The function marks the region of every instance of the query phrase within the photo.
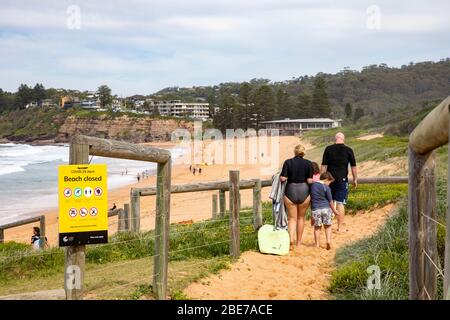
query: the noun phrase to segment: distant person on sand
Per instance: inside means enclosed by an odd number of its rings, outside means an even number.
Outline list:
[[[294,157],[285,161],[280,174],[280,179],[282,182],[287,181],[284,197],[284,203],[287,209],[288,215],[288,229],[290,237],[290,247],[292,251],[294,248],[294,239],[296,239],[296,244],[297,248],[300,246],[304,229],[306,212],[310,204],[310,194],[309,186],[312,182],[313,171],[311,162],[303,158],[305,154],[305,149],[303,145],[297,145],[294,150]]]
[[[202,172],[202,169],[200,168],[198,170],[200,176]]]
[[[326,240],[326,249],[331,250],[331,239],[332,213],[339,217],[339,212],[335,209],[329,185],[334,182],[334,177],[328,172],[320,174],[320,180],[313,182],[310,188],[311,190],[311,216],[314,223],[314,238],[316,247],[320,247],[320,233],[323,225],[325,230]]]
[[[138,172],[137,176],[137,180],[139,184],[140,179],[140,175]]]
[[[192,169],[192,165],[189,166],[189,170],[191,173]]]
[[[44,241],[44,246],[41,247],[45,247],[47,242],[47,237],[44,238],[46,239],[41,239],[40,230],[40,228],[38,227],[33,227],[33,235],[31,238],[31,244],[34,250],[40,250],[42,241]]]
[[[345,213],[345,207],[348,197],[349,188],[348,181],[348,167],[350,164],[353,178],[353,187],[357,189],[357,169],[356,162],[353,150],[349,147],[345,145],[345,137],[342,132],[338,132],[335,136],[335,144],[326,147],[323,155],[321,172],[325,172],[327,171],[331,173],[335,180],[330,186],[333,200],[336,206],[337,211],[340,213],[337,217],[338,223],[337,231],[342,230]]]
[[[194,176],[196,173],[196,168],[193,168],[192,172]]]

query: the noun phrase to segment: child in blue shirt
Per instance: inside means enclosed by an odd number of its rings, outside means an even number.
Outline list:
[[[311,215],[314,220],[314,235],[316,247],[320,247],[320,236],[322,225],[324,226],[327,244],[326,245],[327,250],[331,250],[331,236],[332,214],[339,215],[339,212],[335,209],[331,194],[331,190],[329,186],[334,180],[333,176],[329,172],[321,173],[320,181],[316,182],[313,182],[310,188],[311,204]]]

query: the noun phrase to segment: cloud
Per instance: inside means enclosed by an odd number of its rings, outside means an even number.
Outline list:
[[[302,74],[314,74],[320,71],[335,72],[346,66],[356,68],[369,64],[385,62],[389,64],[442,58],[439,54],[449,51],[449,21],[446,16],[450,6],[445,0],[434,0],[423,3],[401,0],[393,2],[388,0],[370,1],[344,0],[337,3],[331,0],[320,1],[272,0],[244,0],[212,1],[158,0],[102,1],[21,1],[3,0],[0,9],[0,71],[8,76],[0,78],[0,88],[14,91],[21,82],[30,83],[38,81],[47,86],[93,89],[103,83],[109,84],[117,94],[149,93],[167,86],[207,85],[227,81],[240,81],[258,77],[282,80]],[[373,31],[367,28],[367,7],[374,4],[380,8],[381,28]],[[67,29],[68,5],[79,4],[81,29]]]

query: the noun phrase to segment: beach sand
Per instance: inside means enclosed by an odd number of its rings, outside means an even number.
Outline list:
[[[267,164],[262,163],[250,164],[222,164],[217,159],[215,164],[202,165],[202,174],[193,175],[189,170],[190,160],[185,158],[174,159],[172,170],[172,185],[223,180],[229,180],[229,170],[240,170],[240,179],[252,179],[256,178],[267,179],[277,170],[272,170],[271,174],[260,169],[267,168]],[[219,191],[205,191],[192,193],[172,194],[171,199],[171,223],[191,220],[196,221],[207,219],[211,217],[212,205],[211,201],[212,195]],[[110,209],[115,204],[119,208],[130,201],[130,187],[150,187],[155,186],[156,177],[152,176],[137,183],[109,191],[108,200]],[[304,144],[307,150],[312,148],[311,144],[301,141],[299,137],[286,136],[272,138],[279,139],[279,154],[277,167],[281,167],[284,160],[293,156],[294,147],[299,143]],[[141,230],[150,230],[154,228],[155,210],[155,196],[141,197]],[[46,212],[46,235],[50,246],[57,245],[58,231],[58,207]],[[32,227],[39,224],[35,223],[5,230],[5,241],[11,240],[28,243],[32,234]],[[246,147],[244,151],[239,151],[235,148],[235,154],[242,156],[243,152],[247,160],[253,154],[250,150],[258,143],[255,137],[243,139],[237,139],[235,145],[236,146],[244,142]],[[241,191],[242,206],[252,206],[252,189]],[[205,151],[220,146],[219,141],[204,141],[201,147]],[[109,234],[117,232],[117,217],[110,217],[109,222]],[[270,188],[262,188],[262,200],[267,202]],[[174,145],[169,143],[146,143],[156,147],[169,147]],[[270,148],[264,156],[261,162],[266,162],[270,152]],[[273,142],[268,142],[269,147]]]

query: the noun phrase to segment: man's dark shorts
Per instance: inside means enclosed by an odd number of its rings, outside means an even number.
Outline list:
[[[347,203],[348,196],[349,190],[349,186],[348,181],[344,180],[346,181],[336,181],[330,184],[331,194],[332,192],[332,198],[336,203],[344,205]]]

